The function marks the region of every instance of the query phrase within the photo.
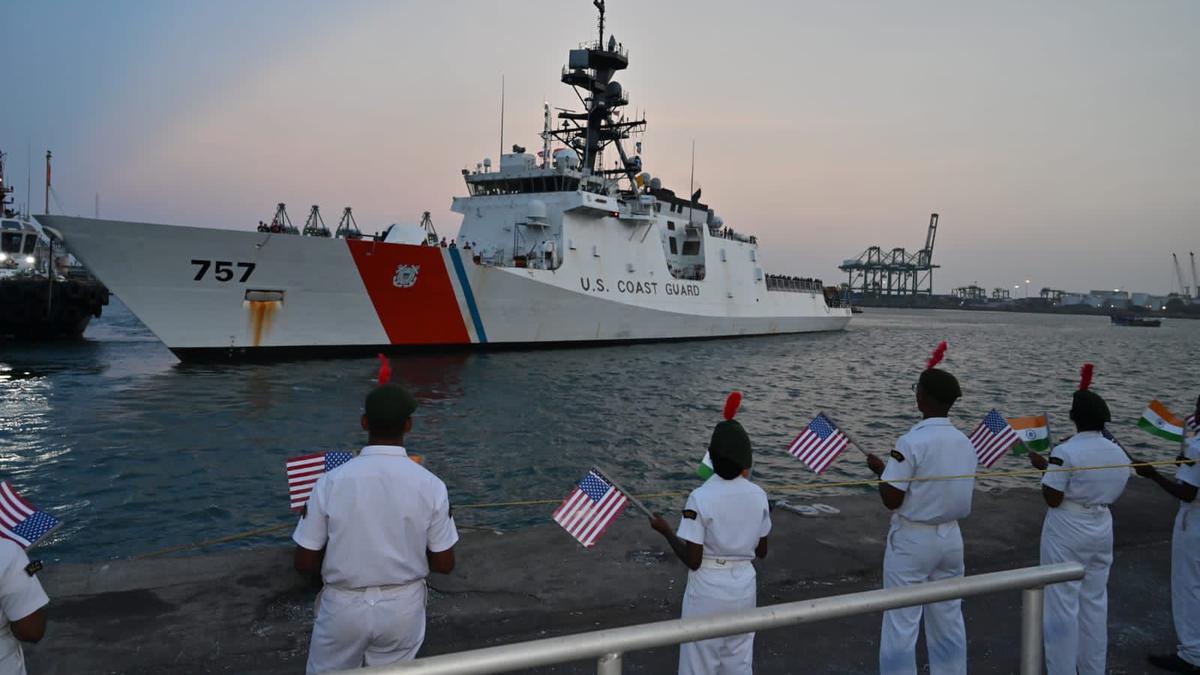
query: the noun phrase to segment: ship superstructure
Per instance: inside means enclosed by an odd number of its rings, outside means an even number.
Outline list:
[[[12,337],[30,339],[79,338],[93,317],[99,317],[109,300],[108,291],[67,253],[61,244],[48,237],[39,224],[28,215],[28,203],[23,212],[12,208],[13,185],[7,184],[5,170],[6,153],[0,151],[0,340]],[[47,172],[50,156],[47,152]]]
[[[456,238],[439,242],[427,217],[419,236],[332,236],[316,224],[301,233],[270,227],[244,232],[58,217],[43,218],[45,224],[63,234],[69,247],[179,356],[217,358],[395,346],[526,345],[684,339],[839,330],[848,324],[851,310],[817,280],[769,274],[763,269],[758,240],[726,225],[695,191],[681,196],[642,169],[641,142],[629,143],[646,129],[646,120],[625,117],[628,94],[614,76],[629,66],[628,51],[612,36],[604,36],[604,0],[594,0],[601,13],[598,39],[571,50],[560,79],[578,93],[581,110],[545,108],[540,153],[515,144],[494,166],[489,158],[462,172],[468,195],[454,198],[451,209],[464,217]]]

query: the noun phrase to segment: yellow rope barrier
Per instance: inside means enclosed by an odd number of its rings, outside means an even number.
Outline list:
[[[1141,466],[1178,466],[1180,460],[1167,460],[1081,467],[1059,468],[1049,468],[1044,471],[1035,469],[986,472],[968,474],[911,478],[903,482],[922,482],[1005,477],[1040,476],[1048,472],[1072,472],[1119,468],[1133,468]],[[292,522],[258,529],[219,538],[170,547],[135,556],[135,560],[146,559],[183,551],[192,550],[273,533],[294,527]],[[862,479],[847,481],[802,483],[776,487],[771,490],[789,492],[809,489],[876,485],[886,482],[880,479]],[[459,505],[453,507],[458,510],[513,507],[560,504],[562,499],[536,499]],[[632,495],[639,499],[646,499],[687,496],[687,490]]]

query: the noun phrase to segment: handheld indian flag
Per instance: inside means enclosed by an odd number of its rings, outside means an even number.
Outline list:
[[[1035,451],[1044,451],[1050,448],[1049,428],[1047,416],[1044,414],[1033,416],[1008,418],[1008,422],[1024,445],[1019,444],[1013,449],[1012,454],[1017,456],[1025,454],[1026,448]]]
[[[706,451],[701,462],[697,467],[696,473],[702,480],[706,480],[715,474],[710,454]]]
[[[1177,442],[1183,440],[1183,433],[1184,421],[1169,410],[1160,401],[1156,399],[1151,401],[1149,405],[1137,423],[1139,427],[1158,437]]]

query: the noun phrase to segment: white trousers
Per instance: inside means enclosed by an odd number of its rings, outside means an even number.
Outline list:
[[[423,641],[425,632],[425,609],[427,594],[425,582],[421,580],[404,586],[350,591],[326,586],[318,596],[306,670],[308,675],[330,671],[388,664],[414,658]]]
[[[916,646],[921,621],[924,617],[926,639],[931,675],[965,675],[967,669],[965,628],[961,610],[961,600],[956,600],[886,611],[883,616],[879,658],[881,675],[916,675]],[[964,573],[962,536],[957,523],[953,522],[934,527],[910,524],[894,516],[885,551],[883,574],[884,588],[889,588],[960,576]]]
[[[1200,666],[1200,506],[1193,504],[1182,504],[1175,521],[1172,542],[1171,586],[1173,618],[1179,644],[1177,653],[1180,658],[1193,665]]]
[[[681,617],[685,618],[756,607],[756,573],[752,564],[740,564],[729,569],[701,568],[695,571],[690,571],[683,601]],[[752,673],[754,632],[740,635],[680,644],[679,675],[748,675]]]
[[[22,648],[10,631],[10,626],[5,626],[3,630],[4,634],[0,641],[0,675],[26,675],[26,671]]]
[[[1086,512],[1068,511],[1061,508],[1049,508],[1044,522],[1041,540],[1040,561],[1042,565],[1073,561],[1081,563],[1086,570],[1083,580],[1048,585],[1045,589],[1044,618],[1044,644],[1046,668],[1049,675],[1103,675],[1105,671],[1107,643],[1107,582],[1112,560],[1112,517],[1107,509]]]

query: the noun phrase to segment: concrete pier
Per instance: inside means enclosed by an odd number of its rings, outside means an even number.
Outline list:
[[[291,549],[281,537],[281,545],[257,550],[87,565],[50,565],[40,574],[51,600],[47,638],[26,650],[30,673],[303,673],[316,589],[302,582],[291,568]],[[453,575],[432,577],[425,655],[678,617],[687,572],[642,517],[629,508],[592,551],[585,550],[547,518],[547,525],[503,534],[468,530],[457,548],[459,564]],[[792,502],[802,504],[824,503],[838,512],[804,516],[776,507],[769,558],[759,563],[759,606],[879,587],[888,515],[874,492]],[[1170,534],[1177,503],[1148,482],[1135,478],[1114,509],[1117,548],[1110,586],[1109,673],[1149,673],[1144,653],[1172,649],[1174,638],[1169,606]],[[874,614],[758,634],[755,661],[757,673],[876,673],[880,617]],[[973,514],[963,522],[968,574],[1037,564],[1040,530],[1045,508],[1036,489],[976,494]],[[1018,667],[1020,596],[1016,592],[964,601],[972,673],[1013,673]],[[676,648],[627,654],[625,673],[671,673],[676,669]],[[580,662],[537,672],[594,673],[594,662]]]

